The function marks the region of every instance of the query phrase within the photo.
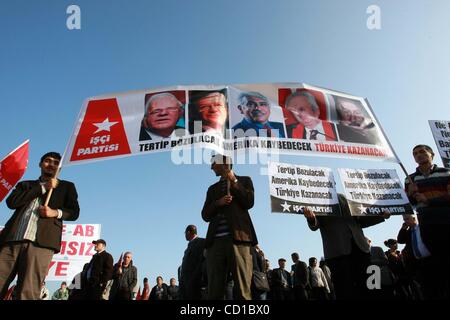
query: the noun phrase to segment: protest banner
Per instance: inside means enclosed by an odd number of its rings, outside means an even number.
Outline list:
[[[272,212],[276,212],[296,214],[303,213],[302,209],[306,206],[312,210],[318,215],[334,215],[339,214],[339,205],[335,187],[335,182],[332,171],[328,168],[304,166],[284,163],[270,162],[268,166],[268,173],[270,189],[271,203]]]
[[[100,238],[101,230],[101,224],[63,224],[63,228],[60,253],[54,255],[49,268],[49,272],[46,278],[47,281],[71,281],[76,275],[82,271],[84,265],[89,262],[94,254],[95,254],[93,241]]]
[[[27,168],[28,163],[29,147],[29,140],[27,140],[11,152],[3,159],[0,162],[0,203],[6,196],[22,177],[25,172]]]
[[[340,178],[343,185],[350,209],[352,215],[356,216],[367,215],[381,215],[385,212],[389,212],[391,215],[412,214],[413,210],[410,204],[406,194],[395,170],[391,169],[375,169],[361,170],[341,168],[338,169]]]
[[[429,124],[440,155],[443,163],[444,167],[450,168],[450,121],[436,120],[429,120]]]
[[[339,157],[399,162],[366,99],[339,92],[300,83],[268,83],[270,84],[176,86],[106,95],[86,99],[82,107],[66,149],[63,166],[136,155],[198,147],[207,148],[230,156],[235,152],[251,149],[266,153],[279,153],[299,155]]]

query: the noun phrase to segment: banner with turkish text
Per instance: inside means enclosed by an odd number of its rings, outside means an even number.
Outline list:
[[[168,151],[182,153],[193,147],[206,148],[229,155],[242,150],[253,149],[259,152],[366,159],[397,162],[395,154],[391,149],[382,129],[366,99],[335,91],[299,83],[271,83],[267,84],[176,86],[106,95],[87,99],[83,105],[66,149],[63,166],[128,156]]]
[[[50,265],[48,274],[46,278],[47,281],[71,281],[79,273],[83,270],[83,266],[90,261],[93,255],[95,254],[93,241],[100,238],[101,230],[101,224],[63,224],[63,231],[62,235],[61,248],[59,253],[54,255]]]
[[[352,215],[358,216],[365,215],[382,215],[385,211],[392,215],[413,214],[413,210],[396,171],[392,169],[376,169],[362,170],[339,168],[339,175],[344,188],[345,194]]]
[[[429,120],[429,124],[431,128],[432,133],[440,154],[444,167],[450,168],[450,121],[438,120]]]
[[[338,215],[340,211],[333,174],[330,168],[304,166],[284,163],[270,162],[268,166],[268,172],[272,212],[288,213],[293,214],[302,214],[305,206],[309,207],[316,215]]]

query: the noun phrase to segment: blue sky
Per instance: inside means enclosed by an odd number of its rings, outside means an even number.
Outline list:
[[[23,179],[35,179],[39,176],[38,162],[41,155],[50,150],[64,151],[83,100],[89,96],[169,85],[235,83],[303,82],[368,98],[389,139],[408,171],[414,171],[415,165],[410,150],[417,143],[427,143],[436,150],[427,119],[450,119],[445,97],[449,89],[450,48],[447,37],[450,22],[446,16],[450,9],[448,1],[403,1],[360,0],[332,1],[269,0],[265,1],[205,0],[178,1],[174,0],[134,1],[6,1],[0,1],[0,95],[1,101],[0,158],[28,138],[31,142],[29,167]],[[60,178],[76,182],[81,210],[79,223],[102,223],[102,237],[108,241],[108,249],[117,259],[122,251],[132,250],[141,280],[146,275],[152,283],[159,274],[166,280],[175,275],[186,246],[183,233],[187,224],[197,224],[200,236],[205,236],[207,228],[200,215],[207,187],[217,180],[207,165],[177,166],[172,164],[169,152],[100,162],[64,168]],[[320,233],[309,231],[303,217],[271,213],[267,177],[259,175],[261,166],[236,165],[237,174],[251,176],[255,185],[256,203],[251,213],[261,246],[275,267],[278,257],[288,258],[296,250],[303,260],[323,255]],[[395,168],[403,179],[399,165],[379,162],[306,157],[282,156],[279,161],[330,167],[335,170],[340,167],[361,168]],[[392,217],[388,222],[365,230],[377,246],[387,238],[395,237],[401,225],[401,217]],[[81,7],[81,30],[68,30],[66,9],[71,3]],[[381,10],[381,30],[369,30],[366,25],[368,5],[378,5]],[[12,213],[3,201],[0,205],[0,225],[4,224]]]

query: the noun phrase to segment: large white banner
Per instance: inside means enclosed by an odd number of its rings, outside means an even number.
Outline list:
[[[245,149],[255,149],[260,152],[372,159],[397,162],[381,127],[366,99],[330,90],[299,83],[268,83],[270,84],[176,86],[106,95],[88,98],[83,105],[66,149],[63,165],[78,164],[112,158],[174,150],[181,153],[183,148],[204,147],[229,155]]]
[[[406,214],[412,214],[413,211],[406,194],[395,170],[389,169],[378,169],[360,170],[340,168],[338,171],[344,188],[346,197],[350,208],[351,214],[356,216],[363,215],[382,215],[385,211],[393,215]]]
[[[332,171],[328,168],[318,167],[311,167],[284,163],[270,162],[268,165],[268,171],[270,190],[272,212],[276,212],[296,214],[303,213],[302,209],[306,206],[312,209],[318,215],[335,215],[339,214],[339,205],[337,195],[335,188],[335,182]]]
[[[93,255],[95,254],[93,241],[100,238],[101,230],[101,224],[63,224],[63,229],[61,245],[61,249],[59,253],[54,255],[50,265],[48,274],[46,278],[47,281],[71,281],[76,275],[82,271],[84,264],[89,263]]]
[[[450,168],[450,121],[436,120],[429,120],[429,124],[431,128],[432,133],[439,151],[444,167]]]

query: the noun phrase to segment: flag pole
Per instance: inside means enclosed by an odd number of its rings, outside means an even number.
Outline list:
[[[414,184],[414,183],[405,168],[403,164],[396,153],[392,145],[379,121],[372,108],[367,98],[363,98],[368,107],[372,115],[376,121],[378,126],[382,133],[389,146],[395,157],[397,161],[408,180],[410,184]]]
[[[64,157],[65,153],[64,153],[55,174],[53,178],[58,178],[60,173],[62,169],[62,164]],[[53,191],[53,188],[52,188],[47,192],[47,196],[45,201],[44,206],[48,206],[48,204],[52,195]]]
[[[227,175],[227,194],[229,197],[231,193],[230,192],[230,181]],[[231,171],[230,166],[229,162],[228,164],[227,162],[227,169],[228,173]]]

